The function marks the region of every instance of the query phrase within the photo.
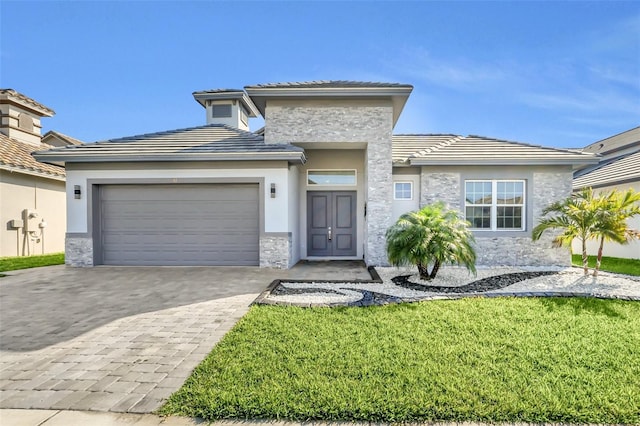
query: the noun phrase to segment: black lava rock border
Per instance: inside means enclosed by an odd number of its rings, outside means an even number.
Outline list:
[[[392,278],[392,282],[396,285],[405,288],[418,291],[434,293],[454,294],[484,292],[501,289],[522,281],[542,276],[557,274],[557,271],[533,271],[529,272],[521,272],[504,274],[493,276],[478,280],[462,286],[451,287],[449,286],[434,286],[416,283],[409,280],[410,275],[403,275]]]

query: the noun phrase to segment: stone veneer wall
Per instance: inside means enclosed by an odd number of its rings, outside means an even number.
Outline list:
[[[438,201],[442,201],[451,208],[462,210],[460,197],[461,191],[461,180],[460,173],[445,173],[441,172],[435,173],[429,173],[427,167],[423,167],[421,175],[421,187],[420,208]]]
[[[260,267],[276,268],[281,269],[287,269],[293,266],[291,263],[293,262],[292,251],[293,250],[291,234],[285,235],[267,235],[260,235],[260,251],[259,255],[260,261]]]
[[[354,143],[354,149],[361,149],[364,142],[367,146],[365,195],[367,213],[364,232],[365,246],[365,262],[369,265],[388,265],[385,248],[385,232],[391,224],[393,191],[392,186],[391,138],[393,123],[393,107],[390,101],[371,101],[361,102],[332,100],[331,103],[320,101],[307,101],[298,103],[294,101],[269,101],[266,106],[265,119],[265,142],[269,144],[290,143]]]
[[[475,233],[476,243],[477,265],[490,266],[498,266],[502,265],[511,266],[570,266],[570,253],[568,248],[553,248],[552,243],[555,233],[547,231],[538,242],[533,242],[531,238],[531,228],[527,230],[522,236],[496,236],[496,232],[489,236],[484,236],[480,233]],[[569,197],[572,191],[572,171],[548,172],[533,172],[529,203],[533,203],[533,214],[532,221],[533,227],[537,224],[542,214],[542,210],[552,202]],[[461,180],[460,173],[452,172],[445,172],[429,173],[427,167],[423,167],[421,182],[422,186],[420,207],[438,201],[443,201],[448,205],[463,212]]]
[[[89,267],[94,266],[93,257],[93,241],[91,237],[76,237],[67,235],[65,242],[65,264],[76,267]]]

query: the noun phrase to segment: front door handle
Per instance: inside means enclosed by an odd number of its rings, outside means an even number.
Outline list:
[[[331,241],[332,239],[332,228],[330,227],[328,227],[328,240]]]

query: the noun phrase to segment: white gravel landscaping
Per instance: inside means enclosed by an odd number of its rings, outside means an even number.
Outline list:
[[[443,267],[433,281],[420,281],[416,268],[381,267],[376,269],[383,283],[335,283],[317,282],[289,283],[284,281],[262,300],[260,303],[308,306],[319,305],[369,305],[418,300],[449,298],[466,296],[523,295],[549,296],[556,295],[569,296],[573,295],[640,300],[640,277],[636,277],[600,272],[598,277],[584,276],[581,268],[535,267],[479,267],[475,276],[462,267]],[[459,287],[487,278],[516,273],[554,271],[551,275],[538,276],[520,281],[502,288],[459,294],[453,294],[440,291],[428,291],[403,287],[391,281],[394,277],[408,275],[411,283],[434,287]]]

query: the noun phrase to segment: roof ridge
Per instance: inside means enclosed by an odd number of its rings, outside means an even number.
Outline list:
[[[464,138],[463,136],[457,135],[450,135],[453,137],[447,140],[446,140],[427,148],[423,150],[418,151],[410,155],[409,158],[414,158],[418,155],[425,155],[432,152],[437,151],[443,148],[445,148]]]

